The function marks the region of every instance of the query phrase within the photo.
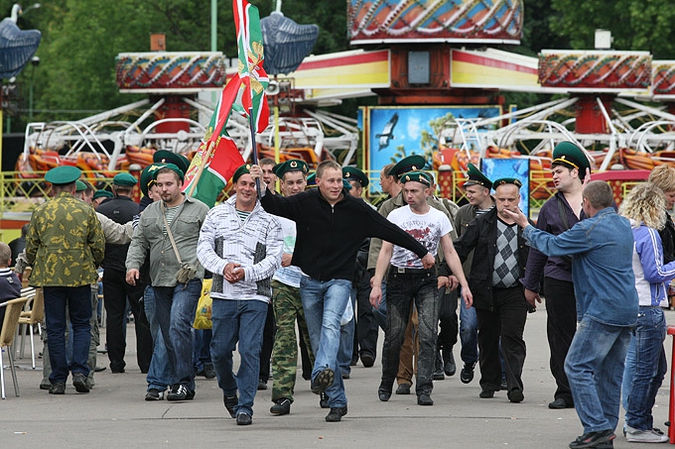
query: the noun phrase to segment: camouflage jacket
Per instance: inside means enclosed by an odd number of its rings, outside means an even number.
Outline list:
[[[50,286],[75,287],[92,284],[98,280],[97,269],[104,257],[105,240],[101,225],[93,208],[64,191],[36,208],[32,216],[26,246],[26,260],[33,268],[29,284],[37,287]]]

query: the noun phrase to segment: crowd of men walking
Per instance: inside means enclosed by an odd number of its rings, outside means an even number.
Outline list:
[[[93,387],[98,337],[96,314],[98,267],[102,265],[108,363],[112,373],[124,373],[127,306],[134,316],[138,364],[148,383],[145,400],[185,401],[195,398],[195,374],[217,378],[225,408],[238,425],[252,424],[254,396],[272,378],[272,415],[287,415],[293,405],[299,352],[302,360],[302,375],[328,412],[326,422],[339,422],[349,411],[344,382],[359,359],[365,367],[373,367],[377,353],[378,324],[384,331],[381,381],[374,391],[381,402],[414,391],[418,405],[432,406],[433,381],[457,373],[452,347],[461,340],[461,382],[470,383],[479,364],[480,399],[491,399],[501,390],[512,404],[524,401],[526,388],[521,378],[527,349],[523,336],[527,316],[545,297],[551,372],[557,383],[549,409],[575,408],[585,430],[569,447],[613,447],[622,393],[628,442],[665,442],[668,438],[652,425],[651,410],[666,372],[664,307],[668,305],[668,284],[675,276],[675,227],[669,213],[675,201],[675,169],[662,165],[625,197],[618,214],[611,188],[603,181],[590,181],[590,165],[585,153],[571,142],[560,142],[553,151],[552,173],[557,193],[542,206],[536,225],[519,211],[521,181],[514,178],[489,179],[471,163],[463,187],[468,203],[461,207],[436,195],[435,180],[422,156],[410,156],[382,168],[380,184],[389,197],[376,209],[361,197],[370,180],[361,170],[325,160],[311,176],[306,162],[292,159],[276,165],[271,159],[238,167],[232,178],[234,195],[212,209],[181,191],[189,162],[181,155],[160,151],[139,178],[144,196],[139,206],[130,197],[137,180],[127,173],[115,176],[111,198],[79,180],[79,169],[60,166],[47,174],[54,196],[34,211],[17,271],[32,265],[31,285],[44,288],[49,366],[41,388],[64,395],[69,372],[76,391],[86,393]],[[212,330],[195,332],[192,326],[205,275],[211,278]],[[240,359],[236,374],[232,354],[237,350]],[[103,198],[95,210],[89,205]]]

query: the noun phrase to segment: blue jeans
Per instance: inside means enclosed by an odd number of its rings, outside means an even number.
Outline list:
[[[212,329],[194,329],[193,352],[193,368],[196,373],[202,371],[207,364],[211,364],[210,346],[212,337]]]
[[[352,289],[351,294],[351,301],[354,312],[354,316],[351,321],[344,325],[341,325],[340,334],[340,346],[338,354],[338,365],[340,369],[340,374],[345,374],[349,375],[351,371],[351,366],[350,366],[353,355],[354,347],[354,336],[356,329],[356,289]]]
[[[459,315],[460,323],[459,328],[461,347],[460,357],[465,364],[475,364],[478,360],[478,339],[477,337],[478,329],[476,313],[476,309],[472,307],[467,309],[460,299],[460,311]]]
[[[92,313],[91,294],[90,284],[78,287],[44,287],[45,318],[47,327],[49,355],[52,371],[49,378],[51,383],[65,383],[68,377],[69,369],[73,374],[82,373],[86,378],[89,374],[90,369],[87,363],[91,338],[91,325],[90,321]],[[66,317],[66,310],[68,310],[72,330],[71,334],[73,339],[72,360],[68,363],[66,353],[66,339],[65,335],[67,326]]]
[[[653,420],[652,409],[654,405],[656,396],[667,371],[666,355],[663,346],[666,334],[666,322],[663,310],[658,307],[640,306],[638,316],[638,320],[631,339],[626,360],[623,379],[623,404],[626,411],[625,420],[627,425],[639,430],[649,430],[653,428]]]
[[[313,351],[316,357],[312,373],[312,380],[316,377],[318,373],[329,367],[335,372],[335,379],[331,387],[326,390],[330,408],[347,406],[347,400],[337,361],[340,342],[340,320],[347,305],[352,287],[352,281],[343,279],[334,279],[327,281],[320,281],[304,276],[301,280],[300,292]]]
[[[254,399],[258,385],[260,365],[260,355],[263,338],[263,332],[267,315],[268,304],[258,300],[240,300],[218,299],[214,298],[212,306],[212,323],[211,356],[217,376],[219,386],[227,397],[235,396],[239,392],[238,404],[235,408],[235,413],[245,412],[252,416]],[[232,354],[236,347],[240,355],[240,364],[236,377],[233,371],[233,361]]]
[[[184,385],[191,391],[195,390],[194,375],[192,364],[192,354],[193,340],[192,326],[194,319],[198,300],[201,294],[202,279],[193,279],[185,284],[179,284],[175,287],[153,287],[155,295],[156,318],[159,324],[166,348],[169,362],[170,376],[170,384],[175,385],[179,384]]]
[[[170,375],[171,377],[170,369],[168,363],[168,356],[166,347],[156,315],[156,304],[154,291],[152,287],[147,285],[144,294],[144,305],[146,316],[150,325],[151,334],[154,344],[152,358],[146,378],[148,385],[148,390],[152,389],[156,389],[160,391],[165,391],[171,382]]]
[[[622,379],[626,356],[631,336],[631,327],[606,325],[585,316],[579,324],[566,358],[565,369],[570,385],[576,411],[584,428],[584,433],[608,430],[614,431],[618,422]]]

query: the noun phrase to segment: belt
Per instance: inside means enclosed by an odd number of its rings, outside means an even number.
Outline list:
[[[422,269],[404,268],[398,267],[391,265],[389,272],[395,276],[404,277],[418,277],[422,278],[435,277],[437,276],[436,267],[429,269]]]

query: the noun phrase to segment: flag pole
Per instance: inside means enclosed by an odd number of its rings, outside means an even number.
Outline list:
[[[256,129],[255,123],[251,107],[248,110],[250,130],[251,135],[252,155],[253,164],[258,165],[258,153],[256,141],[255,137]],[[256,181],[256,190],[258,198],[262,197],[261,196],[261,192],[260,179],[256,177],[255,183]]]

